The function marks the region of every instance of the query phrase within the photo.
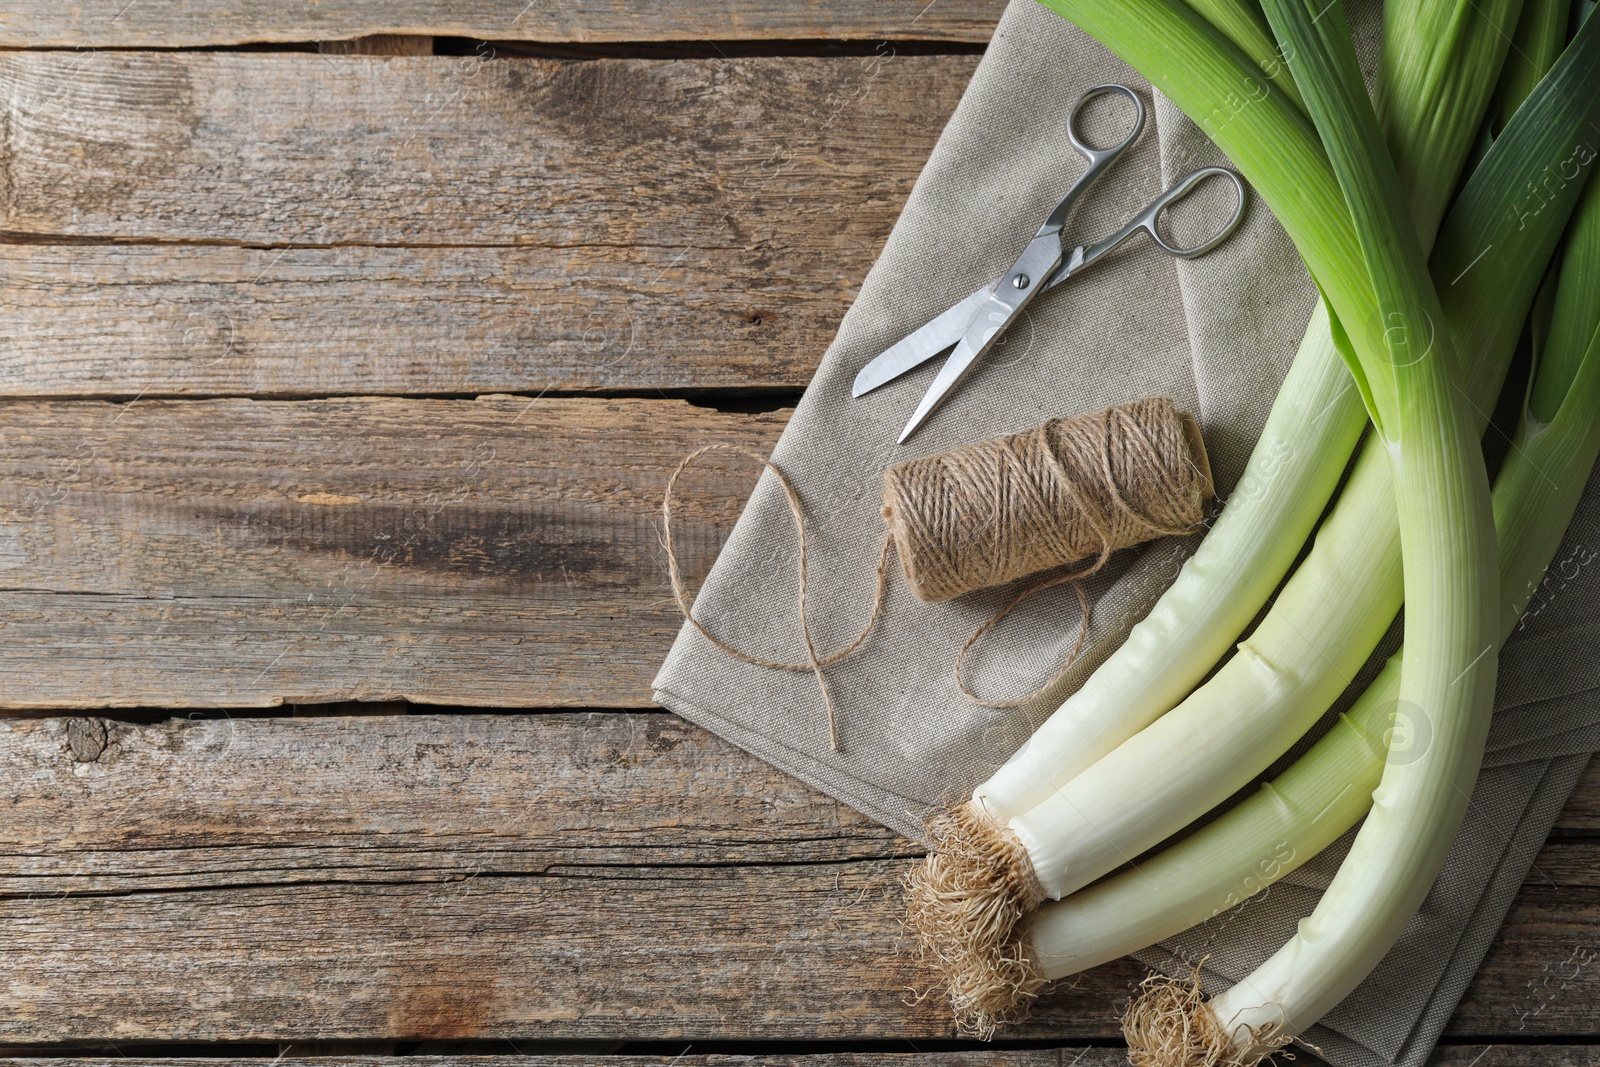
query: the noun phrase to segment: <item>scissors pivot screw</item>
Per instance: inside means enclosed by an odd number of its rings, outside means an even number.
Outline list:
[[[1024,273],[1019,273],[1013,277],[1012,282],[1013,286],[1020,290],[1026,289],[1031,283],[1030,277]]]

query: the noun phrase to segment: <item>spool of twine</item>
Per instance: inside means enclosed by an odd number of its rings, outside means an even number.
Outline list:
[[[1160,537],[1191,532],[1203,517],[1205,501],[1213,495],[1212,476],[1198,424],[1168,399],[1153,396],[1097,412],[1053,419],[1033,429],[896,464],[885,471],[883,513],[909,585],[920,599],[931,603],[1041,573],[972,634],[956,655],[951,669],[958,688],[970,701],[992,708],[1008,708],[1031,702],[1062,680],[1086,642],[1091,612],[1082,581],[1100,570],[1115,551]],[[1080,627],[1071,653],[1051,677],[1024,696],[990,700],[974,693],[963,676],[965,658],[986,634],[1034,593],[1071,582],[1080,607]]]
[[[1102,562],[1114,551],[1159,537],[1189,531],[1201,520],[1205,501],[1212,495],[1211,475],[1199,429],[1192,417],[1164,398],[1147,398],[1094,413],[1053,419],[1033,429],[897,464],[884,471],[884,518],[890,527],[908,584],[920,599],[932,603],[1094,557]]]
[[[1192,417],[1164,398],[1147,398],[1090,414],[1054,419],[1034,429],[898,464],[885,470],[883,516],[889,526],[875,567],[875,588],[867,620],[855,638],[832,652],[818,652],[812,637],[807,601],[807,536],[799,494],[785,473],[771,462],[734,445],[708,445],[687,456],[669,478],[663,502],[664,546],[673,593],[686,620],[719,649],[744,662],[772,669],[813,673],[827,709],[830,746],[840,751],[837,712],[823,670],[861,648],[883,614],[889,550],[897,550],[907,582],[919,598],[930,603],[1040,573],[976,631],[956,655],[953,670],[959,690],[975,703],[997,708],[1017,706],[1040,696],[1065,675],[1084,645],[1091,613],[1081,581],[1100,569],[1115,551],[1159,537],[1193,531],[1214,488],[1200,431]],[[786,498],[798,538],[797,613],[806,656],[804,662],[775,661],[744,652],[715,635],[693,614],[672,541],[673,492],[680,477],[695,460],[712,451],[732,451],[771,469]],[[988,700],[971,692],[962,675],[963,660],[983,636],[1033,593],[1070,581],[1080,603],[1080,627],[1073,653],[1049,680],[1024,697]]]

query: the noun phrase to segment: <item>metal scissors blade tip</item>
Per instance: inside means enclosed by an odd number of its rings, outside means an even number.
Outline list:
[[[859,371],[852,386],[852,397],[858,398],[919,366],[955,344],[962,336],[969,322],[988,296],[992,287],[985,286],[966,297],[874,358]]]

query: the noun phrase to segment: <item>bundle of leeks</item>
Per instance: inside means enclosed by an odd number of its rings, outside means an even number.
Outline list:
[[[1340,6],[1321,0],[1126,0],[1044,0],[1137,68],[1205,130],[1250,180],[1293,239],[1323,296],[1251,460],[1259,491],[1233,498],[1170,589],[1118,650],[970,800],[929,825],[937,849],[910,879],[909,923],[944,976],[962,1029],[987,1036],[1047,982],[1155,943],[1224,910],[1291,871],[1365,817],[1338,875],[1294,938],[1252,975],[1209,1004],[1183,984],[1154,987],[1124,1022],[1136,1064],[1252,1064],[1312,1023],[1359,984],[1399,936],[1436,877],[1471,795],[1491,712],[1497,649],[1554,552],[1600,448],[1600,193],[1583,194],[1600,117],[1600,23],[1562,0],[1388,0],[1375,106],[1367,97]],[[1197,821],[1263,772],[1324,717],[1405,604],[1405,647],[1327,735],[1260,793],[1121,876],[1099,879]],[[1491,492],[1479,443],[1530,310],[1539,351],[1515,444]],[[1425,751],[1398,751],[1419,732],[1430,739]],[[1548,267],[1552,299],[1532,307]],[[1271,610],[1239,640],[1280,582]],[[1396,708],[1415,721],[1395,730]]]

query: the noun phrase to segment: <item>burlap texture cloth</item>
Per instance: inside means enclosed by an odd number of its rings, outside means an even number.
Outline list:
[[[1120,81],[1145,95],[1153,128],[1097,186],[1069,225],[1068,242],[1099,238],[1182,172],[1226,160],[1197,127],[1105,48],[1033,0],[1014,0],[771,458],[798,486],[808,516],[815,632],[824,651],[849,640],[867,614],[881,523],[882,468],[893,462],[1147,395],[1168,395],[1200,419],[1221,498],[1236,486],[1317,297],[1291,242],[1257,199],[1239,231],[1213,254],[1178,262],[1139,242],[1040,300],[950,402],[902,448],[893,442],[933,374],[926,368],[857,401],[849,397],[853,376],[872,356],[1005,269],[1083,165],[1060,126],[1079,93],[1095,84]],[[950,661],[963,642],[1010,594],[998,589],[924,605],[894,576],[883,621],[865,648],[827,672],[839,706],[842,752],[830,752],[824,706],[814,677],[739,663],[685,626],[654,683],[659,703],[915,839],[927,814],[990,775],[1147,611],[1196,542],[1189,536],[1124,552],[1092,583],[1093,623],[1086,652],[1058,689],[1024,707],[998,711],[972,705],[956,691]],[[1402,939],[1372,976],[1303,1037],[1334,1065],[1422,1064],[1452,1013],[1600,735],[1600,566],[1600,479],[1592,481],[1550,573],[1502,655],[1494,729],[1470,809],[1441,876]],[[783,497],[769,472],[758,484],[697,599],[696,616],[734,645],[769,659],[805,659],[795,619],[795,537]],[[1142,956],[1172,972],[1204,957],[1211,992],[1241,978],[1286,941],[1331,877],[1346,848],[1342,841],[1263,894]],[[1075,596],[1063,585],[1025,603],[968,662],[970,684],[985,697],[1023,695],[1048,677],[1070,650],[1079,627]],[[1374,0],[1346,0],[1369,76],[1381,20]]]

